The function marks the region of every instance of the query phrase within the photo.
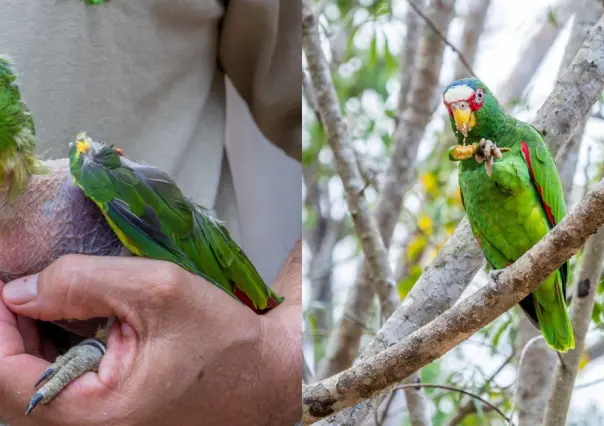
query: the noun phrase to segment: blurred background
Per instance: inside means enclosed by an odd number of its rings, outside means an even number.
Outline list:
[[[324,51],[357,154],[357,161],[366,183],[365,194],[374,210],[392,146],[403,141],[413,148],[408,166],[414,170],[399,182],[404,195],[402,210],[389,212],[397,218],[390,245],[390,259],[402,301],[464,216],[457,181],[457,164],[448,160],[445,150],[456,143],[442,101],[442,89],[455,79],[470,76],[469,68],[489,87],[511,115],[530,122],[554,86],[560,72],[571,61],[589,29],[604,12],[601,2],[596,0],[439,0],[415,0],[415,11],[406,0],[383,1],[377,0],[345,1],[315,0]],[[303,150],[304,354],[310,381],[327,377],[347,368],[380,327],[377,300],[371,291],[357,287],[362,252],[348,216],[342,184],[333,167],[332,154],[316,114],[315,101],[305,69]],[[420,370],[421,381],[458,387],[476,393],[508,413],[517,384],[526,379],[523,398],[516,402],[520,415],[530,419],[532,408],[551,379],[556,358],[554,353],[540,347],[527,356],[522,371],[537,373],[518,375],[518,359],[523,346],[536,332],[516,307],[443,357]],[[568,417],[568,425],[604,425],[604,293],[604,283],[600,285]],[[558,162],[569,210],[601,176],[604,162],[602,95]],[[506,425],[499,414],[461,393],[442,389],[425,389],[428,408],[433,425]],[[393,391],[368,424],[411,425],[402,391]],[[462,299],[486,284],[486,272],[483,267],[463,294]],[[401,114],[414,118],[397,129]],[[571,260],[571,267],[580,259],[581,251]]]

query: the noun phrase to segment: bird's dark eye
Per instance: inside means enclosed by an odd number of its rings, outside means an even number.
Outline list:
[[[476,93],[476,98],[478,102],[480,102],[482,101],[484,97],[484,93],[483,93],[482,89],[478,89]]]

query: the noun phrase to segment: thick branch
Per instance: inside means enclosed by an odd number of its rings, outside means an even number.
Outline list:
[[[313,89],[316,96],[316,103],[327,138],[333,152],[335,166],[344,186],[348,208],[351,215],[355,231],[360,241],[367,262],[372,284],[374,285],[382,306],[382,313],[388,317],[398,302],[395,285],[387,255],[386,247],[380,237],[376,222],[370,215],[368,203],[364,194],[364,183],[357,166],[346,123],[341,114],[336,93],[321,46],[316,19],[312,10],[312,0],[303,0],[302,25],[303,45]]]
[[[392,137],[393,148],[389,158],[387,169],[384,174],[383,184],[377,200],[376,215],[380,232],[386,247],[389,247],[395,227],[400,215],[404,196],[414,181],[414,163],[417,154],[417,150],[426,126],[430,120],[438,94],[437,90],[445,43],[430,27],[424,26],[417,56],[417,72],[412,80],[409,95],[409,106],[401,115]],[[366,321],[369,313],[370,303],[357,299],[361,295],[366,296],[371,290],[367,284],[367,265],[364,263],[359,272],[358,277],[344,307],[344,315],[337,325],[329,339],[326,355],[318,370],[318,378],[324,378],[341,371],[351,365],[358,350],[362,330],[355,324],[348,321],[346,316],[354,316]],[[430,19],[445,32],[453,15],[453,0],[445,0],[434,3],[428,12]]]
[[[520,425],[538,425],[542,423],[548,403],[551,388],[553,381],[552,371],[555,367],[557,359],[556,353],[541,339],[536,342],[526,354],[522,365],[519,364],[518,379],[516,391],[518,395],[517,402],[518,420]],[[594,0],[582,0],[578,5],[571,33],[558,74],[559,77],[564,73],[585,41],[588,31],[596,22],[601,13],[596,14],[593,6]],[[575,172],[580,144],[586,120],[585,118],[580,124],[565,148],[559,151],[557,161],[564,193],[565,200],[569,201],[572,188],[572,183]],[[532,325],[525,315],[521,314],[517,344],[519,353],[526,343],[541,332]]]
[[[575,341],[575,349],[562,356],[566,367],[564,367],[558,362],[555,369],[554,384],[545,415],[544,426],[553,426],[565,424],[574,384],[578,371],[579,360],[584,350],[585,339],[593,310],[598,282],[603,269],[604,255],[604,227],[601,227],[597,234],[589,238],[585,246],[581,269],[573,296],[571,308],[571,318]]]
[[[394,385],[420,368],[440,357],[515,305],[535,289],[548,276],[579,249],[586,239],[604,223],[604,181],[601,181],[590,191],[576,208],[540,241],[514,263],[502,271],[482,289],[460,302],[430,323],[415,332],[401,342],[339,374],[317,383],[303,387],[303,423],[308,424],[352,405]]]
[[[484,262],[483,256],[471,233],[467,220],[465,217],[431,265],[427,268],[403,303],[385,324],[361,356],[361,360],[376,354],[406,337],[413,331],[425,324],[451,306],[459,297],[467,285]],[[545,140],[548,145],[553,136],[567,143],[581,118],[572,113],[568,118],[563,116],[567,99],[573,101],[578,98],[591,105],[595,103],[604,83],[604,77],[600,76],[597,80],[585,84],[580,77],[587,68],[598,68],[601,72],[604,68],[601,60],[592,62],[590,58],[597,52],[604,57],[602,19],[590,32],[590,35],[569,68],[567,79],[563,85],[557,84],[552,95],[546,101],[539,114],[556,115],[548,112],[548,107],[552,111],[560,111],[559,118],[569,124],[561,129],[564,133],[556,134],[547,127],[542,127],[545,136]],[[374,407],[373,402],[364,402],[357,406],[329,419],[329,423],[340,425],[355,425]],[[541,120],[538,115],[537,120],[545,126],[556,125],[550,120]],[[552,143],[552,155],[556,154],[561,145]],[[574,73],[578,76],[574,84],[569,84]]]

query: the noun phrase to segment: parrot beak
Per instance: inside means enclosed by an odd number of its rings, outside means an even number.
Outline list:
[[[476,122],[474,112],[470,108],[467,102],[463,102],[452,103],[451,107],[453,110],[453,114],[457,129],[466,137],[469,131],[475,126]]]

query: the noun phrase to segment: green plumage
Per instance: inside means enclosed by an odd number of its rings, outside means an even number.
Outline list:
[[[499,104],[485,85],[476,79],[464,79],[451,84],[445,92],[457,86],[467,86],[476,91],[480,88],[484,93],[484,101],[471,100],[475,123],[465,138],[458,133],[460,143],[470,144],[485,139],[492,140],[499,148],[507,147],[511,150],[493,162],[492,176],[487,175],[485,164],[477,162],[474,157],[461,161],[459,173],[459,182],[463,201],[473,233],[492,268],[502,269],[514,262],[547,234],[567,213],[561,184],[555,163],[540,133],[530,125],[505,115]],[[547,343],[553,348],[561,352],[574,348],[574,337],[566,306],[565,297],[568,274],[568,261],[553,273],[530,295],[521,302],[521,306],[536,326],[540,328]],[[451,115],[451,124],[456,132],[456,122]],[[451,113],[451,105],[447,105]]]
[[[33,152],[36,144],[33,119],[27,107],[22,101],[20,92],[17,83],[17,77],[9,60],[0,56],[0,87],[4,89],[0,91],[0,165],[0,184],[7,183],[9,187],[8,200],[13,201],[26,188],[30,175],[44,173],[45,169],[35,157]]]
[[[115,149],[94,141],[83,134],[71,146],[69,157],[71,173],[77,185],[81,187],[85,194],[97,204],[122,242],[133,254],[150,258],[174,262],[189,271],[200,276],[235,296],[258,313],[277,305],[283,300],[267,286],[239,246],[233,241],[224,225],[213,216],[212,212],[185,198],[173,180],[159,169],[134,163],[123,157]]]

